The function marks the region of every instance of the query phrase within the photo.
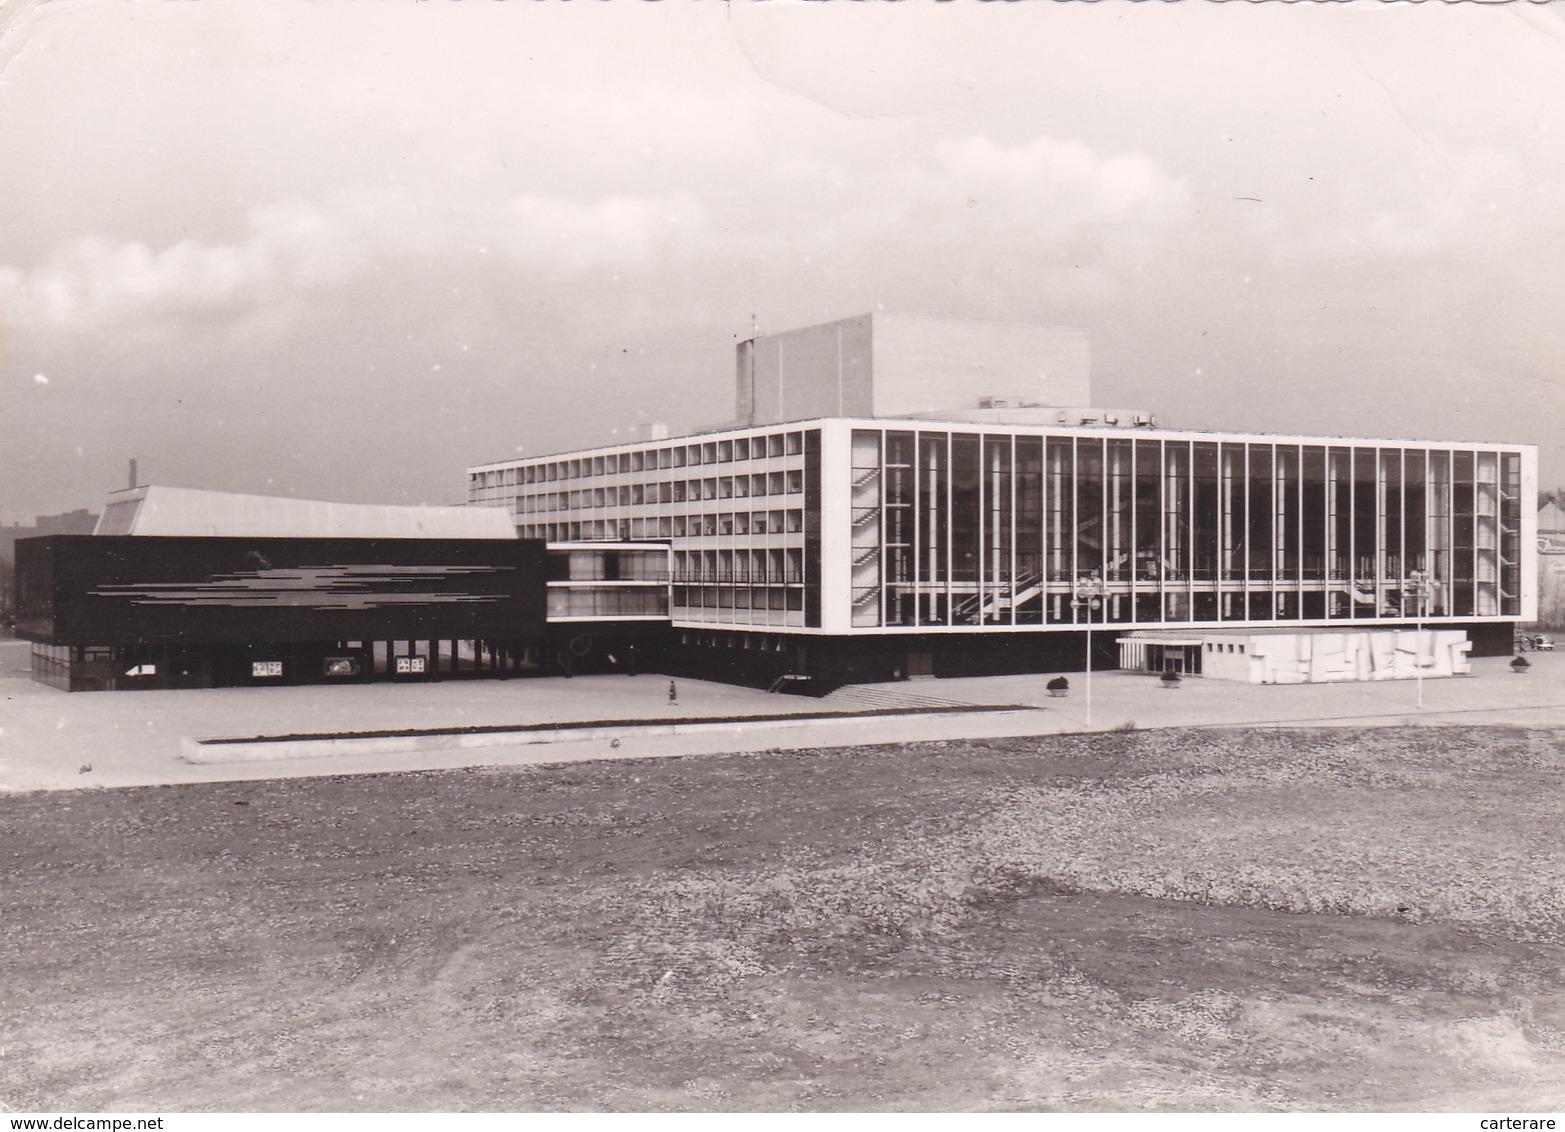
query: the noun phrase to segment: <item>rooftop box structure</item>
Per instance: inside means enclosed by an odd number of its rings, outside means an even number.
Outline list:
[[[872,313],[811,327],[757,337],[739,344],[737,362],[737,416],[739,423],[754,426],[829,416],[895,417],[966,408],[991,407],[1083,406],[1090,404],[1090,348],[1086,331],[1024,323],[909,317]]]

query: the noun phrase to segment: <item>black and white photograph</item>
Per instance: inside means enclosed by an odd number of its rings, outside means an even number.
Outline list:
[[[237,1114],[956,1114],[1438,1115],[1451,1128],[1548,1131],[1565,1111],[1565,543],[1565,3],[1353,0],[0,0],[0,1118],[12,1129],[196,1132]]]

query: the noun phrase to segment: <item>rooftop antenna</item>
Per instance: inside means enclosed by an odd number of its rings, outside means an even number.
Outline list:
[[[134,489],[139,486],[138,481],[138,462],[137,458],[133,457],[129,459],[128,472],[128,489]]]

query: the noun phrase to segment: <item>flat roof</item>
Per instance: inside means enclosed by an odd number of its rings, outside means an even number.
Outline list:
[[[656,440],[644,439],[468,465],[469,473],[586,456],[646,450],[832,426],[899,431],[931,431],[1150,440],[1233,441],[1314,446],[1411,447],[1458,450],[1513,451],[1536,449],[1537,445],[1496,441],[1314,435],[1102,425],[1027,424],[960,420],[931,416],[914,418],[884,418],[827,417],[752,426],[727,425],[712,431],[683,434]]]
[[[172,536],[408,538],[449,539],[515,539],[516,533],[508,513],[496,508],[465,506],[426,506],[354,504],[148,485],[112,493],[94,532],[103,535]]]

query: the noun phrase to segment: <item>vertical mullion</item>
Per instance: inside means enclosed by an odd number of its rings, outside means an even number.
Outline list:
[[[1194,442],[1182,441],[1184,452],[1184,478],[1183,491],[1185,496],[1184,521],[1184,568],[1186,608],[1189,614],[1188,620],[1195,621],[1194,606],[1195,587],[1194,568],[1195,546],[1195,505],[1196,501],[1194,451]]]
[[[1472,559],[1470,571],[1471,580],[1471,616],[1476,617],[1480,615],[1480,603],[1479,599],[1480,585],[1479,552],[1480,540],[1480,468],[1479,453],[1475,450],[1470,453],[1472,486],[1471,495],[1472,499],[1470,520]]]
[[[1159,624],[1166,623],[1167,558],[1167,526],[1166,442],[1160,438],[1153,442],[1156,446],[1157,504],[1157,535],[1155,541],[1157,606],[1156,620]]]
[[[1348,526],[1348,611],[1350,619],[1356,619],[1356,611],[1358,584],[1357,547],[1356,543],[1357,525],[1357,498],[1356,483],[1357,455],[1358,449],[1354,446],[1348,446],[1348,505],[1349,509]]]
[[[919,627],[925,623],[925,560],[924,517],[923,452],[922,433],[915,429],[912,433],[910,464],[912,487],[911,546],[914,625]]]
[[[878,626],[885,627],[887,623],[887,596],[890,557],[887,544],[887,435],[885,427],[880,427],[876,433],[879,472],[878,493],[879,513],[878,518],[879,534],[877,560],[878,566]]]
[[[1399,476],[1399,487],[1398,508],[1399,518],[1398,541],[1399,550],[1396,574],[1396,585],[1398,593],[1397,607],[1403,618],[1407,615],[1406,600],[1406,580],[1409,572],[1407,534],[1407,449],[1403,446],[1397,449],[1397,464]]]
[[[944,545],[945,563],[944,578],[945,600],[945,623],[948,627],[954,623],[953,613],[954,559],[952,540],[953,511],[954,451],[954,434],[948,430],[945,435],[944,491],[945,502],[944,515]]]
[[[1108,532],[1108,478],[1110,471],[1108,464],[1108,454],[1111,446],[1100,436],[1097,440],[1097,465],[1099,472],[1097,476],[1099,525],[1097,525],[1097,573],[1103,588],[1103,620],[1108,620],[1108,610],[1113,603],[1108,599],[1108,552],[1110,548],[1110,536]],[[1088,608],[1088,619],[1093,614]]]
[[[1070,445],[1070,497],[1072,501],[1071,520],[1069,527],[1071,564],[1070,575],[1072,598],[1074,604],[1080,573],[1079,537],[1080,529],[1079,500],[1079,437],[1072,435]],[[1072,624],[1079,624],[1080,606],[1072,604]]]
[[[1282,514],[1281,503],[1283,494],[1278,483],[1278,445],[1273,442],[1270,446],[1269,486],[1269,507],[1268,520],[1270,560],[1268,564],[1267,581],[1269,591],[1270,621],[1278,621],[1278,587],[1284,558],[1282,533],[1281,529],[1285,521]]]
[[[1327,596],[1326,614],[1329,619],[1331,615],[1329,599],[1333,591],[1334,578],[1332,567],[1333,561],[1342,548],[1338,545],[1337,516],[1339,493],[1331,472],[1332,467],[1331,446],[1325,447],[1325,465],[1328,490],[1326,494],[1327,520],[1327,532],[1326,544],[1328,548],[1326,576],[1327,580],[1326,592]]]
[[[1130,439],[1129,444],[1130,453],[1128,507],[1130,517],[1128,542],[1129,554],[1129,622],[1136,622],[1139,612],[1137,606],[1138,599],[1139,505],[1138,454],[1136,440]]]
[[[1438,576],[1433,566],[1437,560],[1435,551],[1436,543],[1433,537],[1432,509],[1436,494],[1431,480],[1432,452],[1427,446],[1423,449],[1424,473],[1424,498],[1421,517],[1423,525],[1424,567],[1430,591],[1429,596],[1433,597],[1433,587],[1438,584]],[[1425,613],[1428,613],[1429,598],[1425,597]]]
[[[1445,524],[1447,531],[1447,541],[1448,555],[1451,561],[1452,585],[1452,595],[1447,607],[1449,616],[1459,615],[1455,607],[1455,541],[1454,532],[1456,515],[1455,482],[1456,463],[1454,458],[1456,453],[1452,448],[1447,455],[1447,502]]]
[[[977,550],[978,568],[973,573],[973,589],[977,590],[978,606],[978,625],[983,625],[983,603],[989,592],[989,587],[984,584],[984,578],[989,572],[989,468],[984,466],[984,457],[989,455],[988,434],[981,432],[977,435],[978,449],[978,509]],[[956,452],[954,436],[952,442],[952,451]]]
[[[1017,457],[1017,436],[1013,433],[1008,436],[1010,480],[1011,486],[1009,500],[1009,551],[1011,596],[1009,623],[1014,626],[1017,622],[1017,594],[1018,570],[1017,547],[1019,476]]]
[[[1250,473],[1251,445],[1247,440],[1241,444],[1242,486],[1242,503],[1238,513],[1240,525],[1239,538],[1242,549],[1241,620],[1249,620],[1251,606],[1250,599],[1252,566],[1254,549],[1251,538],[1252,522],[1251,478]]]

